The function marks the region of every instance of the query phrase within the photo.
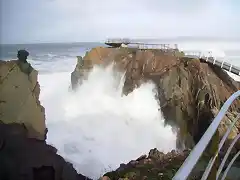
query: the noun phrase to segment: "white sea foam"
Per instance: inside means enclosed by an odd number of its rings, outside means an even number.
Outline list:
[[[95,67],[89,77],[75,93],[69,92],[70,76],[70,72],[40,75],[39,78],[41,86],[41,101],[46,109],[47,124],[49,129],[47,142],[58,148],[60,154],[72,162],[79,172],[95,179],[101,175],[107,170],[117,168],[121,163],[125,163],[144,154],[148,153],[150,149],[156,147],[160,150],[166,152],[175,149],[176,137],[170,127],[164,127],[162,115],[158,111],[159,106],[158,102],[155,98],[154,85],[150,83],[143,84],[140,88],[136,89],[127,96],[122,96],[121,90],[123,85],[123,80],[113,72],[111,67],[104,69]]]

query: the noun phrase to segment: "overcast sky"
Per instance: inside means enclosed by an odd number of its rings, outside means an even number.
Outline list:
[[[109,37],[150,38],[157,38],[174,36],[199,36],[240,37],[240,0],[0,0],[1,4],[1,20],[0,43],[24,43],[47,42],[65,42],[88,41],[98,41],[103,40]]]

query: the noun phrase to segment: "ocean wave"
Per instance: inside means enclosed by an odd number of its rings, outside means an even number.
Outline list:
[[[164,121],[162,116],[158,109],[160,103],[155,99],[154,84],[148,83],[142,85],[127,96],[122,96],[122,89],[124,78],[116,76],[111,68],[104,69],[95,67],[87,80],[74,93],[67,91],[70,84],[70,73],[57,73],[45,75],[40,75],[41,94],[40,99],[46,110],[47,123],[49,130],[47,142],[57,147],[59,154],[70,160],[74,165],[77,170],[86,175],[95,179],[99,178],[107,170],[112,170],[117,168],[120,164],[136,158],[148,152],[151,148],[155,147],[162,151],[167,152],[176,148],[176,136],[170,127],[164,125]]]
[[[30,59],[28,60],[35,69],[39,71],[40,75],[42,73],[50,72],[48,73],[59,72],[72,72],[74,70],[77,60],[77,58],[75,57],[69,58],[71,57],[66,57],[64,58],[58,57],[58,60],[54,60],[52,59],[43,61],[43,60],[34,59]]]

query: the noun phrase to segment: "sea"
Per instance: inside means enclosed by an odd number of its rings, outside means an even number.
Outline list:
[[[57,148],[59,154],[72,163],[78,172],[94,179],[97,179],[106,172],[116,169],[122,163],[127,163],[129,161],[149,152],[149,150],[155,147],[164,152],[168,152],[176,148],[176,135],[170,126],[164,126],[164,119],[158,110],[160,102],[155,99],[155,86],[150,82],[145,83],[127,96],[123,96],[121,91],[124,80],[124,73],[119,77],[114,76],[114,72],[111,66],[104,69],[99,67],[94,67],[87,80],[85,80],[75,93],[70,90],[70,75],[76,66],[77,60],[76,56],[83,56],[88,51],[97,46],[106,46],[101,43],[47,43],[43,44],[30,44],[0,45],[0,60],[9,60],[16,59],[18,49],[26,49],[30,54],[28,60],[39,73],[38,78],[41,87],[40,100],[46,111],[46,123],[49,130],[47,137],[47,142]],[[212,51],[214,55],[240,67],[240,42],[207,42],[182,41],[178,42],[179,48],[184,51]],[[240,77],[229,73],[234,79],[240,81]]]

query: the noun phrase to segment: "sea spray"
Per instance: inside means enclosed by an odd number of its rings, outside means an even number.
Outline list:
[[[162,151],[167,152],[175,148],[176,142],[176,135],[172,132],[171,127],[164,126],[164,120],[159,110],[159,103],[155,96],[155,87],[153,83],[149,82],[142,85],[126,96],[121,94],[124,82],[123,73],[120,77],[111,67],[103,68],[95,66],[89,75],[88,79],[83,82],[76,92],[69,92],[68,89],[70,81],[70,73],[61,73],[45,75],[40,75],[39,79],[42,88],[41,101],[46,109],[46,117],[49,130],[47,142],[54,145],[59,150],[57,152],[73,163],[76,169],[80,172],[95,179],[107,171],[115,169],[122,163],[126,163],[144,154],[148,153],[151,148],[157,148]]]

